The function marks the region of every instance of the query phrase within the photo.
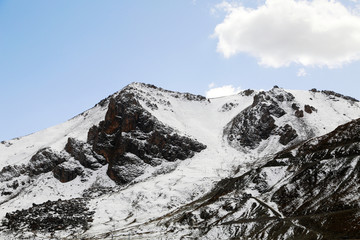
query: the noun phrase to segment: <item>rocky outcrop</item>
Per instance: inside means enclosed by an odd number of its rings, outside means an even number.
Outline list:
[[[95,170],[107,163],[102,156],[92,151],[91,146],[87,144],[72,138],[69,138],[68,142],[65,148],[69,154],[63,151],[61,152],[56,152],[49,148],[40,149],[37,153],[33,155],[28,164],[8,166],[4,167],[0,172],[0,182],[11,181],[9,180],[18,181],[17,178],[22,176],[26,176],[31,178],[44,173],[53,172],[54,177],[63,182],[68,182],[74,179],[78,176],[83,176],[83,167]],[[3,195],[12,195],[11,185],[7,184],[7,188],[0,188]],[[78,162],[70,159],[74,157]],[[26,184],[21,180],[22,185]]]
[[[344,99],[349,101],[358,102],[359,102],[358,100],[352,97],[343,95],[344,94],[337,93],[333,91],[325,90],[320,91],[314,88],[310,90],[310,91],[315,93],[320,92],[328,96],[333,100],[335,100],[335,97]]]
[[[227,239],[358,239],[360,231],[360,205],[358,199],[358,193],[360,181],[360,118],[343,125],[328,134],[286,149],[280,152],[272,159],[262,166],[249,171],[241,176],[221,180],[209,193],[193,202],[166,215],[162,221],[166,224],[177,222],[182,225],[196,226],[197,231],[191,232],[190,237],[209,239],[219,237]]]
[[[27,165],[5,167],[0,173],[0,181],[9,181],[24,175],[31,177],[52,171],[55,178],[64,183],[74,180],[77,176],[84,177],[84,169],[95,171],[108,163],[108,174],[111,179],[121,184],[129,182],[144,173],[146,168],[156,166],[165,161],[185,160],[207,147],[191,138],[181,136],[171,128],[161,123],[147,111],[143,107],[139,101],[151,109],[157,109],[157,103],[170,107],[170,102],[161,99],[151,103],[151,98],[147,99],[143,88],[156,90],[159,94],[168,93],[172,96],[187,101],[205,101],[206,97],[184,93],[177,93],[158,88],[152,85],[135,83],[128,86],[121,91],[101,101],[98,105],[103,107],[108,103],[108,110],[104,120],[97,126],[93,126],[88,132],[88,142],[83,142],[74,138],[69,138],[64,148],[65,151],[57,152],[45,147],[34,154]],[[12,186],[0,188],[3,195],[12,195]]]
[[[0,180],[1,182],[6,181],[12,180],[13,178],[18,177],[26,172],[26,166],[22,165],[24,166],[13,165],[15,166],[9,165],[7,166],[5,166],[0,172]]]
[[[299,104],[295,103],[292,104],[292,109],[295,110],[299,110],[300,108]]]
[[[230,111],[235,108],[239,105],[238,103],[234,103],[230,102],[231,103],[227,103],[223,105],[219,111],[221,112],[225,112]]]
[[[317,111],[314,107],[309,105],[305,105],[304,107],[304,111],[309,114],[310,114],[314,111]]]
[[[80,162],[80,164],[86,168],[91,168],[89,169],[95,170],[101,167],[107,163],[104,157],[96,153],[92,150],[92,146],[84,142],[82,142],[73,138],[69,138],[67,143],[65,147],[65,150],[73,157]]]
[[[53,174],[55,178],[56,178],[63,183],[68,182],[74,180],[77,176],[81,176],[82,175],[84,171],[81,167],[76,164],[69,162],[65,162],[61,164],[56,166],[53,170]]]
[[[283,145],[286,145],[293,140],[298,136],[296,130],[295,130],[288,124],[287,124],[282,127],[280,127],[278,131],[278,135],[280,136],[279,142]]]
[[[231,145],[235,147],[239,146],[253,148],[259,145],[260,141],[268,139],[272,135],[280,134],[281,138],[281,144],[286,144],[297,137],[296,131],[294,129],[290,130],[289,126],[283,126],[279,128],[275,123],[275,118],[280,118],[287,113],[281,108],[279,103],[286,102],[290,102],[294,100],[294,96],[292,94],[276,88],[268,92],[261,92],[255,95],[252,105],[244,110],[233,119],[227,126],[224,131],[225,137],[226,135]]]
[[[110,99],[108,110],[105,119],[98,126],[94,126],[89,130],[88,137],[88,143],[92,145],[95,152],[103,156],[109,164],[108,171],[108,175],[115,181],[120,184],[128,183],[135,178],[143,174],[145,168],[149,166],[155,166],[164,161],[184,160],[193,156],[195,152],[199,152],[207,147],[191,138],[178,135],[174,130],[160,122],[141,106],[133,92],[125,88],[116,98]],[[198,99],[186,94],[188,100]]]
[[[315,217],[304,219],[299,222],[302,225],[320,232],[326,237],[331,236],[337,239],[345,236],[348,238],[358,238],[360,230],[360,207],[357,196],[358,188],[360,181],[360,164],[359,160],[360,152],[360,119],[349,122],[350,123],[340,126],[332,132],[326,135],[309,141],[293,149],[280,152],[274,160],[280,162],[287,162],[288,169],[296,172],[287,184],[278,189],[272,197],[272,201],[276,202],[283,213],[289,216],[310,215]]]
[[[60,164],[65,162],[68,159],[62,154],[54,151],[48,148],[41,149],[32,156],[28,164],[16,165],[10,165],[6,166],[0,171],[0,189],[1,195],[12,195],[18,187],[26,184],[26,183],[23,177],[31,178],[37,176],[41,174],[50,172]],[[12,183],[1,184],[1,183],[12,181]],[[27,183],[31,182],[28,178]]]
[[[300,118],[304,117],[304,113],[303,110],[296,110],[295,112],[295,116],[299,118]]]
[[[7,214],[2,222],[2,226],[14,231],[24,230],[33,231],[45,231],[50,233],[56,231],[70,228],[73,229],[80,229],[87,230],[89,227],[89,223],[93,221],[93,213],[86,205],[86,201],[83,199],[78,198],[78,199],[50,201],[37,205],[36,203],[31,208],[23,210],[18,210]]]
[[[61,156],[53,151],[49,148],[45,148],[40,150],[30,159],[30,163],[27,169],[30,176],[38,175],[42,173],[46,173],[52,171],[55,167],[56,166],[66,161],[66,158],[63,156]]]
[[[252,95],[255,91],[251,89],[248,89],[243,91],[239,94],[243,94],[244,96],[248,96]]]
[[[360,119],[356,119],[338,127],[333,131],[323,136],[312,139],[300,145],[295,147],[296,153],[294,156],[293,152],[294,152],[293,148],[287,149],[277,154],[277,158],[300,159],[299,163],[308,163],[309,161],[318,160],[337,157],[344,157],[357,155],[360,153],[358,150],[358,144],[360,141]]]

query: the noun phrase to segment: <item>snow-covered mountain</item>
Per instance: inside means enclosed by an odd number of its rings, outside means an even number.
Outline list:
[[[276,86],[268,91],[245,90],[234,96],[211,99],[186,93],[179,93],[140,83],[133,83],[102,101],[89,110],[60,125],[21,138],[0,142],[0,215],[2,225],[0,235],[1,239],[127,239],[311,239],[360,238],[360,212],[359,208],[360,184],[360,165],[359,161],[360,145],[360,105],[357,100],[331,91],[306,91],[284,90]]]

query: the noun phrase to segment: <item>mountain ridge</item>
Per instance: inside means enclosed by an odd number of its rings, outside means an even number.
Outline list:
[[[136,238],[162,236],[143,233],[155,228],[165,236],[177,239],[188,235],[202,239],[214,239],[238,237],[249,237],[275,239],[280,236],[290,238],[292,230],[303,236],[326,239],[328,232],[316,234],[309,226],[303,228],[309,230],[301,231],[296,227],[274,224],[272,219],[289,218],[287,209],[295,204],[281,201],[271,189],[278,185],[280,190],[291,185],[292,171],[298,171],[300,155],[287,162],[279,157],[291,155],[298,146],[304,146],[311,140],[331,132],[339,126],[342,134],[351,128],[349,121],[360,118],[360,107],[357,100],[329,91],[306,91],[284,90],[276,86],[268,91],[245,90],[236,95],[220,98],[208,99],[202,96],[165,90],[149,84],[133,83],[101,101],[92,108],[62,124],[25,137],[0,143],[0,187],[2,207],[0,216],[3,220],[2,237],[11,239],[12,236],[46,238],[51,235],[60,238],[111,238],[111,233],[120,238],[131,232],[138,232]],[[41,209],[55,209],[53,214],[69,219],[62,206],[84,204],[89,211],[86,222],[75,221],[61,222],[61,229],[49,232],[53,225],[46,226],[42,221],[47,210],[32,211],[33,204],[41,205]],[[358,166],[358,152],[355,143],[352,148],[338,149],[335,158],[346,158],[346,164],[339,168]],[[218,199],[206,205],[202,199],[224,189],[230,192],[222,194],[230,199],[242,199],[240,205],[229,200]],[[272,226],[258,234],[261,225],[251,226],[244,223],[255,216],[264,219]],[[337,164],[332,165],[321,164],[298,181],[298,189],[307,185],[303,182],[314,174]],[[22,225],[17,223],[12,211],[25,210],[21,218],[31,222]],[[358,185],[347,182],[347,186],[353,186],[344,195],[352,194]],[[233,186],[232,179],[241,178],[246,182]],[[340,202],[335,199],[325,203],[330,206]],[[346,179],[327,178],[345,183]],[[351,157],[341,156],[347,152],[352,152]],[[197,204],[202,202],[204,208],[196,208]],[[353,181],[358,181],[358,176],[354,172]],[[314,147],[306,150],[312,152],[319,149]],[[247,180],[249,175],[257,181]],[[278,190],[278,196],[286,193]],[[334,156],[325,154],[326,159]],[[315,153],[313,159],[320,159]],[[356,138],[348,140],[356,143]],[[38,216],[34,213],[43,212]],[[354,128],[353,133],[359,132]],[[193,229],[195,223],[197,230]]]

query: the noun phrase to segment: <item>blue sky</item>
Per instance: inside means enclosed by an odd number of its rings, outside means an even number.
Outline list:
[[[226,44],[228,50],[241,49],[228,57],[218,47],[220,36],[229,36],[228,43],[233,40],[231,27],[221,30],[214,35],[216,26],[223,23],[226,16],[231,20],[230,10],[233,14],[232,28],[240,25],[236,12],[241,6],[255,10],[263,5],[265,1],[237,1],[228,9],[217,7],[223,1],[211,0],[164,0],[148,1],[144,0],[128,1],[109,0],[105,1],[96,0],[31,0],[0,0],[0,79],[1,83],[0,106],[1,111],[0,124],[0,140],[5,140],[25,135],[61,123],[91,107],[104,98],[132,82],[141,82],[150,83],[167,89],[205,95],[211,83],[214,88],[230,84],[235,88],[269,89],[274,85],[292,89],[330,89],[353,97],[360,98],[358,77],[360,72],[360,64],[356,57],[334,68],[321,61],[323,56],[310,56],[310,63],[300,60],[292,60],[295,53],[290,50],[283,56],[290,61],[286,63],[276,62],[276,56],[264,64],[259,62],[273,53],[261,52],[257,39],[273,37],[271,33],[256,32],[259,37],[245,49],[243,39],[236,39],[236,45]],[[356,14],[358,2],[343,0],[342,4]],[[257,22],[249,22],[249,37],[252,29],[260,29]],[[284,46],[276,37],[271,48],[275,48]],[[325,40],[335,50],[338,44]],[[356,52],[356,48],[349,47],[349,51]],[[302,70],[305,76],[297,76]],[[340,25],[338,29],[349,29]],[[357,25],[354,23],[354,30],[356,34]]]

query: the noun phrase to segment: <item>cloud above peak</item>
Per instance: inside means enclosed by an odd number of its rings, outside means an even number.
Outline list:
[[[240,92],[241,90],[241,88],[239,87],[235,87],[231,85],[226,85],[219,87],[215,87],[215,85],[216,84],[213,83],[209,84],[209,89],[206,93],[206,97],[209,98],[214,98],[226,96],[234,95]]]
[[[264,4],[256,8],[247,8],[241,5],[225,2],[220,5],[227,13],[223,22],[217,25],[213,34],[218,40],[217,51],[221,53],[227,58],[242,53],[246,53],[257,58],[260,65],[277,68],[288,66],[293,63],[305,66],[313,66],[335,68],[360,59],[360,16],[336,0],[266,0]]]

